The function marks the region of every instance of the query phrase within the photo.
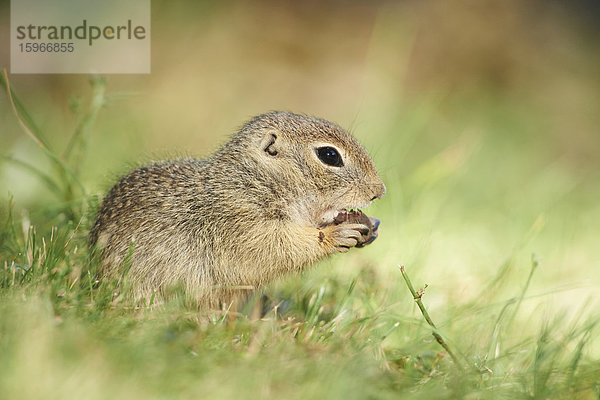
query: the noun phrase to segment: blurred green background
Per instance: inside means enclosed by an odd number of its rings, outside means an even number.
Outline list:
[[[210,154],[251,116],[270,110],[287,110],[325,117],[350,130],[369,150],[388,188],[387,195],[366,211],[382,220],[382,233],[374,245],[323,262],[317,269],[273,286],[300,285],[316,288],[323,279],[367,279],[365,292],[384,321],[418,315],[396,265],[405,265],[416,285],[429,284],[424,300],[430,311],[449,330],[471,325],[473,335],[454,339],[465,348],[481,339],[477,326],[496,319],[498,310],[477,314],[470,325],[462,318],[452,323],[453,313],[464,304],[490,304],[519,294],[526,282],[533,254],[539,263],[518,318],[521,328],[512,332],[517,336],[536,331],[555,316],[597,315],[600,297],[600,55],[599,7],[595,2],[434,0],[387,2],[296,2],[152,2],[152,74],[107,76],[106,100],[90,132],[88,150],[81,167],[82,181],[90,193],[102,196],[119,175],[140,162],[184,154],[199,156]],[[11,84],[53,148],[63,150],[92,98],[89,75],[9,75]],[[0,162],[0,177],[5,215],[10,193],[14,198],[16,214],[47,230],[61,201],[34,176],[11,161]],[[0,96],[1,152],[48,171],[50,165],[40,150],[21,130],[5,95]],[[8,7],[2,6],[0,41],[8,43]],[[585,353],[591,358],[600,356],[599,340],[591,340]],[[0,48],[0,65],[9,67],[8,46]],[[387,346],[393,348],[402,341],[403,334],[392,334]]]
[[[446,286],[448,296],[469,297],[481,280],[493,276],[504,259],[522,244],[537,219],[535,242],[526,243],[525,256],[535,251],[543,261],[544,287],[576,285],[585,293],[594,294],[600,286],[598,256],[600,135],[600,59],[598,33],[587,8],[569,7],[559,2],[473,1],[292,3],[288,2],[154,2],[152,6],[152,74],[107,76],[106,104],[99,114],[89,138],[89,150],[82,167],[83,181],[92,193],[103,194],[120,173],[145,160],[184,154],[203,156],[213,151],[250,117],[268,110],[281,109],[312,114],[333,120],[353,132],[368,147],[388,187],[388,196],[370,209],[384,220],[382,237],[365,258],[379,254],[379,273],[397,275],[395,264],[402,263],[427,272],[428,280]],[[82,117],[75,110],[86,108],[92,93],[88,75],[10,75],[12,85],[52,146],[62,150]],[[0,163],[0,182],[5,200],[12,194],[18,207],[31,210],[51,204],[54,198],[33,174],[9,162]],[[47,159],[20,129],[4,95],[0,97],[1,151],[47,170]],[[3,46],[1,64],[8,67],[8,48]],[[560,298],[571,303],[583,297],[570,294]],[[3,12],[3,26],[8,26],[7,13]],[[7,29],[3,29],[3,42],[8,42]]]

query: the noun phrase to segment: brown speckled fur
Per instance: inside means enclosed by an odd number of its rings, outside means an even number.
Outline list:
[[[336,225],[330,223],[333,216],[323,217],[326,212],[346,208],[358,208],[384,195],[385,188],[367,152],[355,139],[338,126],[325,120],[286,112],[273,112],[253,118],[217,152],[206,160],[188,158],[157,162],[137,169],[122,178],[109,192],[104,200],[90,234],[90,242],[103,250],[101,272],[102,276],[115,277],[121,275],[125,257],[131,252],[130,266],[127,276],[134,289],[136,298],[149,298],[155,290],[159,300],[169,286],[180,285],[204,307],[220,307],[233,300],[240,286],[258,287],[292,271],[300,271],[324,257],[337,252],[343,252],[356,245],[363,225],[345,223]],[[331,144],[339,150],[344,160],[343,167],[327,166],[316,157],[315,147]]]

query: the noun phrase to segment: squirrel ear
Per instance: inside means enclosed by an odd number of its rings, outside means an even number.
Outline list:
[[[264,135],[262,140],[261,141],[261,146],[262,150],[266,152],[268,155],[272,156],[276,156],[279,152],[277,144],[277,135],[271,132],[269,132]]]

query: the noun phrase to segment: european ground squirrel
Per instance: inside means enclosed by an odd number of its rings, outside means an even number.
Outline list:
[[[137,169],[121,178],[105,197],[90,235],[91,244],[102,251],[100,275],[116,278],[126,273],[136,298],[161,299],[169,287],[179,285],[203,307],[222,307],[235,298],[242,288],[256,288],[290,272],[303,270],[323,257],[369,243],[377,236],[379,221],[348,210],[362,208],[384,195],[386,189],[365,149],[353,137],[338,126],[326,120],[287,112],[273,112],[253,118],[215,154],[205,160],[186,158],[157,162]]]

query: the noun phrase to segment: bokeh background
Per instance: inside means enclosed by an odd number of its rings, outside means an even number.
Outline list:
[[[424,300],[433,315],[449,315],[455,305],[516,296],[525,284],[533,258],[539,262],[519,318],[524,327],[537,328],[542,320],[560,311],[567,315],[592,314],[600,303],[600,40],[598,2],[431,0],[427,1],[190,2],[160,1],[152,2],[152,74],[107,76],[106,103],[95,120],[82,168],[82,179],[91,194],[102,195],[122,172],[141,162],[181,154],[203,156],[212,152],[252,115],[280,109],[317,115],[335,121],[350,130],[369,150],[388,188],[388,194],[366,211],[382,220],[382,233],[373,246],[331,259],[298,279],[315,284],[328,277],[360,276],[372,282],[373,295],[399,316],[415,310],[396,265],[405,264],[416,285],[429,284]],[[89,75],[9,75],[14,89],[54,148],[64,149],[91,97]],[[47,224],[48,214],[60,202],[36,177],[13,162],[0,163],[0,184],[3,205],[14,195],[15,209],[39,225]],[[0,147],[3,153],[45,169],[50,168],[39,148],[21,131],[4,94],[0,98]],[[8,43],[8,7],[2,4],[0,42]],[[0,48],[0,65],[9,67],[8,46]]]
[[[119,174],[140,161],[184,154],[203,156],[211,152],[252,115],[280,108],[329,118],[353,132],[370,150],[389,188],[386,198],[373,206],[371,213],[384,213],[384,229],[375,253],[383,255],[381,270],[403,263],[438,274],[440,284],[451,284],[457,294],[469,290],[475,277],[491,274],[522,241],[533,225],[544,248],[528,242],[526,252],[537,252],[544,260],[543,274],[560,284],[572,282],[599,287],[597,240],[600,138],[600,58],[597,21],[599,7],[593,2],[452,1],[352,2],[152,2],[152,74],[107,76],[106,102],[95,123],[81,174],[91,192],[102,194]],[[64,148],[92,94],[88,75],[10,75],[12,86],[55,149]],[[34,209],[52,202],[52,196],[34,175],[9,162],[0,163],[0,182],[5,200],[12,194],[18,207]],[[5,96],[0,96],[0,147],[3,152],[47,170],[45,157],[19,127]],[[1,42],[8,43],[8,6],[3,4]],[[2,46],[0,64],[9,67],[8,46]]]

